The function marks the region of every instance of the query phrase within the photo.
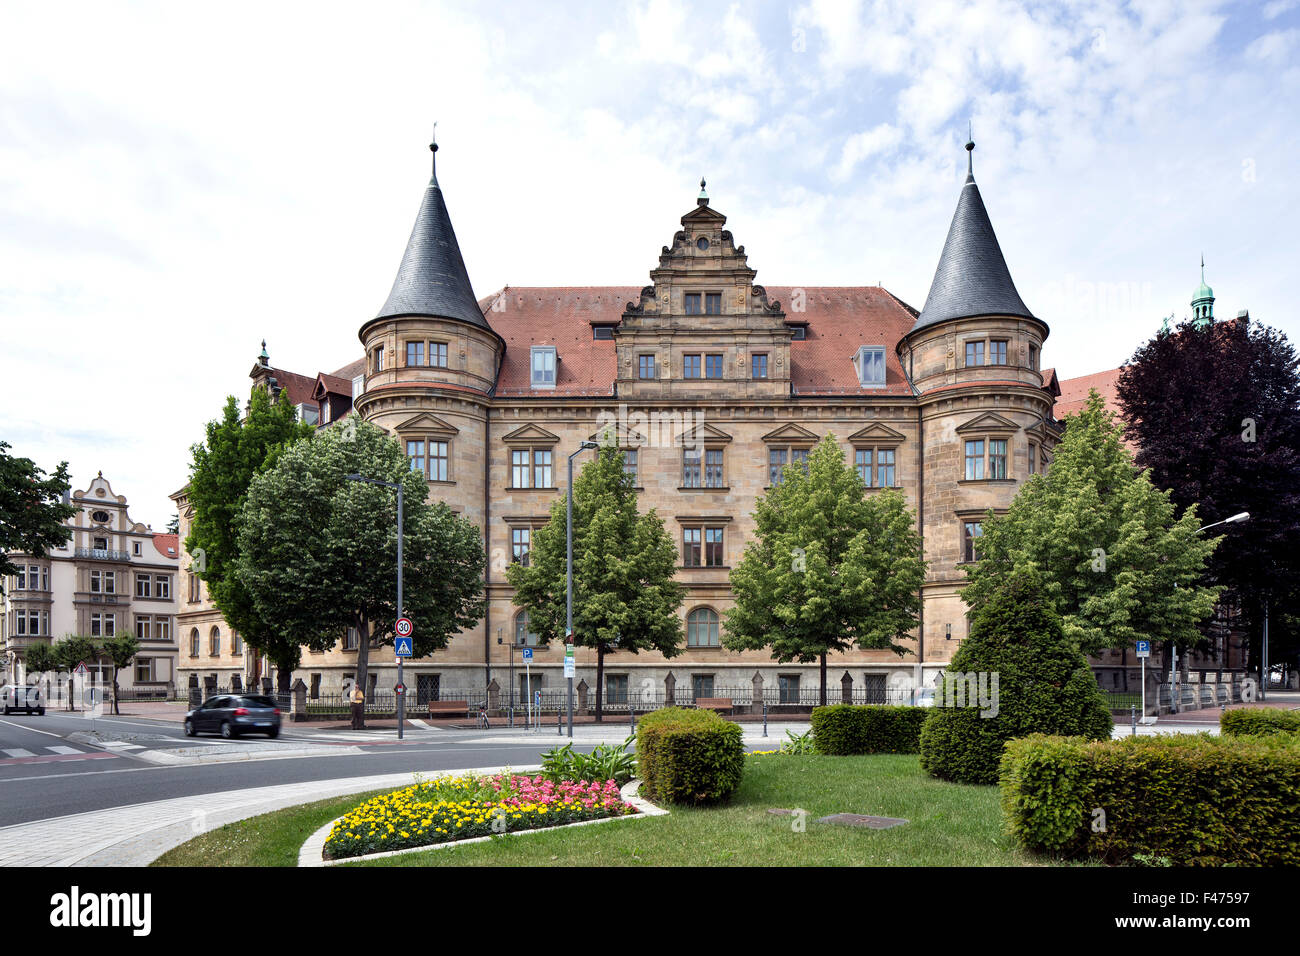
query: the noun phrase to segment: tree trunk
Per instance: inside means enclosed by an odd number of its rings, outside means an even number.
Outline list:
[[[820,695],[819,693],[820,706],[826,707],[828,703],[827,692],[827,652],[823,651],[820,656]]]
[[[277,689],[278,693],[283,694],[289,693],[291,689],[293,668],[282,664],[277,664]]]
[[[120,716],[120,712],[118,706],[118,684],[116,670],[115,668],[113,684],[113,712],[115,716]]]
[[[601,723],[603,716],[603,664],[604,652],[603,643],[597,642],[597,649],[596,705],[595,714],[595,719],[597,723]]]
[[[370,635],[368,623],[363,620],[358,620],[358,631],[359,641],[356,672],[357,686],[366,694],[368,675],[368,654],[370,642]],[[363,703],[360,719],[360,729],[365,729],[364,707]]]

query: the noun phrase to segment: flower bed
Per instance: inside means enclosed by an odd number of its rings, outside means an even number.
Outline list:
[[[637,813],[636,809],[622,800],[616,781],[551,782],[540,776],[498,774],[490,777],[462,776],[421,783],[371,799],[337,821],[325,842],[325,859],[338,859],[523,830],[528,830]]]

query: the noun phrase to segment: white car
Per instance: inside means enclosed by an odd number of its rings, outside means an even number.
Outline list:
[[[33,713],[44,716],[45,707],[41,691],[39,687],[32,685],[5,685],[0,691],[0,699],[3,703],[3,712],[6,716],[17,710],[25,711],[29,715]]]

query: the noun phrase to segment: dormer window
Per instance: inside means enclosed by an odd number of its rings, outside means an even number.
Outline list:
[[[871,347],[863,346],[858,352],[856,362],[860,383],[863,387],[879,387],[885,385],[885,355],[883,347]]]
[[[317,425],[319,421],[319,416],[318,409],[314,406],[309,405],[305,403],[300,403],[296,406],[298,414],[298,417],[301,422],[311,425]]]
[[[532,347],[531,352],[531,384],[533,388],[554,388],[556,384],[556,368],[558,359],[556,349],[552,347]]]

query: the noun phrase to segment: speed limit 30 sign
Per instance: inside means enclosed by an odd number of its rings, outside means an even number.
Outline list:
[[[403,617],[396,620],[396,634],[400,637],[409,637],[413,631],[413,625],[410,619]]]

